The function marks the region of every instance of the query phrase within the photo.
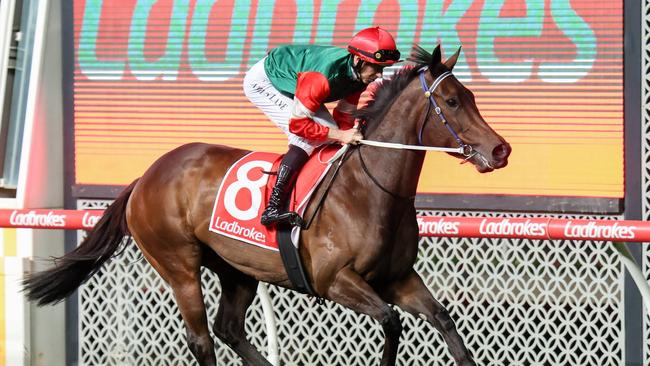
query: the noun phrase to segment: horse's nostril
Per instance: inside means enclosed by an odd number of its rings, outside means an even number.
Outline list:
[[[495,147],[492,152],[493,158],[496,160],[502,160],[506,159],[509,155],[511,151],[509,144],[505,143],[504,143]]]

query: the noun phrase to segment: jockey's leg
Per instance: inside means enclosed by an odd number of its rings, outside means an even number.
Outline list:
[[[277,179],[272,191],[268,204],[261,216],[261,223],[266,226],[277,224],[302,224],[302,220],[298,214],[287,210],[287,204],[296,178],[301,169],[309,157],[308,153],[300,147],[293,145],[289,145],[289,149],[280,164],[277,175]]]
[[[255,105],[277,126],[289,137],[289,150],[280,165],[278,173],[278,178],[272,193],[270,201],[261,218],[261,223],[266,226],[275,224],[288,223],[294,225],[302,225],[302,219],[295,213],[286,211],[285,205],[290,194],[293,184],[298,173],[316,147],[320,145],[325,141],[311,141],[298,136],[290,132],[289,125],[295,101],[275,88],[266,74],[264,67],[264,60],[261,60],[246,73],[244,80],[244,92],[251,102]],[[314,122],[332,128],[338,128],[332,116],[325,106],[321,106],[313,117]]]

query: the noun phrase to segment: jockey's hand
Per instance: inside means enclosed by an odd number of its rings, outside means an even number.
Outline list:
[[[355,123],[354,127],[348,130],[330,129],[328,137],[338,141],[343,144],[358,144],[359,141],[363,139],[363,135],[359,132],[358,127],[358,123]]]

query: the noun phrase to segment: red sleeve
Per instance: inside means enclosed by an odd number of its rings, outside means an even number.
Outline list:
[[[344,98],[339,101],[336,107],[333,112],[333,117],[335,121],[341,130],[345,130],[350,129],[354,126],[354,118],[353,114],[357,109],[357,105],[363,90],[356,93],[351,94]]]
[[[299,73],[298,76],[296,87],[295,97],[308,109],[313,113],[316,113],[330,93],[329,83],[326,77],[321,73],[311,71],[313,72],[307,72]]]
[[[326,140],[329,132],[329,128],[313,121],[312,119],[306,117],[301,119],[291,118],[289,125],[290,132],[298,136],[311,140],[321,141]]]
[[[294,101],[294,107],[292,111],[292,116],[289,122],[289,131],[301,137],[312,140],[323,140],[327,139],[329,128],[313,121],[313,116],[319,108],[323,105],[324,101],[330,94],[329,82],[323,74],[316,72],[306,72],[298,74],[296,90]]]

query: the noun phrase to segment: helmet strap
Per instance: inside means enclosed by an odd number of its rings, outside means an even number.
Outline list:
[[[362,68],[365,61],[361,59],[361,58],[357,56],[358,58],[357,62],[353,64],[353,68],[352,68],[358,80],[362,79],[360,73]]]

